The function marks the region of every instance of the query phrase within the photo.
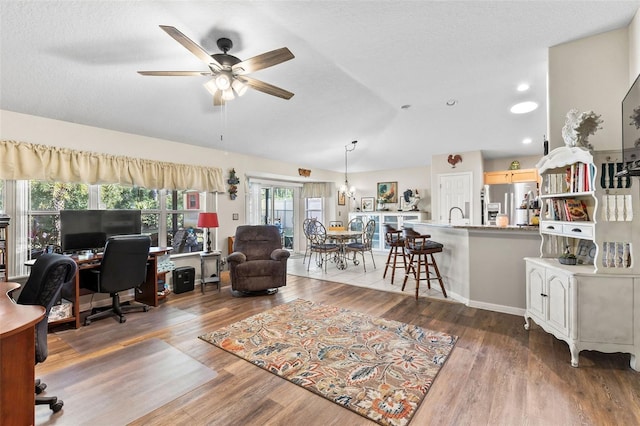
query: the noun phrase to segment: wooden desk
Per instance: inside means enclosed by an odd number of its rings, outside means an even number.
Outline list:
[[[158,257],[163,255],[171,251],[173,247],[150,247],[149,263],[145,281],[140,287],[141,293],[135,292],[135,300],[150,306],[158,306],[159,301],[167,296],[159,296],[157,290],[157,282],[159,277],[165,277],[167,271],[158,273]],[[102,253],[82,255],[72,255],[71,257],[79,267],[75,279],[75,286],[71,302],[73,303],[73,315],[68,318],[50,322],[49,325],[56,325],[68,323],[73,323],[74,328],[80,328],[80,306],[79,299],[81,294],[80,283],[80,270],[96,268],[100,266],[100,262],[102,258]],[[36,260],[27,261],[27,265],[32,265]]]
[[[0,418],[4,426],[15,425],[33,425],[35,420],[35,325],[44,317],[45,308],[41,306],[27,305],[18,305],[10,298],[10,292],[20,287],[19,283],[5,282],[0,282]]]

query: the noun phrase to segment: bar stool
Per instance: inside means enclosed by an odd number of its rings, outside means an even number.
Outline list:
[[[403,229],[403,233],[405,241],[405,250],[409,258],[405,276],[403,283],[402,290],[403,292],[410,273],[412,273],[416,281],[416,299],[418,298],[419,284],[421,280],[426,280],[429,289],[431,288],[430,281],[436,279],[439,281],[444,297],[447,297],[443,282],[433,254],[443,251],[443,244],[428,240],[431,235],[422,235],[411,229]],[[435,272],[435,278],[430,276],[429,266],[432,266]],[[422,277],[421,267],[424,266],[425,277]]]
[[[395,273],[395,269],[400,268],[406,269],[407,262],[404,249],[405,241],[402,235],[402,231],[395,228],[388,224],[383,224],[385,235],[385,242],[390,248],[383,276],[385,278],[389,268],[391,268],[391,282],[393,285]],[[400,255],[402,265],[397,260]]]

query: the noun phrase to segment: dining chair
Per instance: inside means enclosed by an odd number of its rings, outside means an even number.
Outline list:
[[[305,236],[306,242],[305,251],[303,259],[303,264],[306,263],[306,258],[309,253],[311,246],[311,239],[310,235],[314,227],[315,226],[311,223],[317,219],[314,218],[306,218],[303,222],[303,232]]]
[[[338,244],[330,242],[329,238],[327,235],[326,229],[322,223],[314,219],[308,226],[310,233],[309,232],[310,244],[310,257],[307,268],[308,272],[310,266],[312,254],[315,253],[316,265],[323,267],[326,273],[326,266],[329,258],[329,254],[337,255],[340,249]]]
[[[371,255],[374,268],[376,268],[375,261],[372,250],[373,240],[376,228],[376,224],[375,220],[369,220],[366,225],[362,234],[362,240],[346,244],[345,249],[347,253],[351,252],[354,254],[353,261],[357,264],[356,256],[359,252],[362,257],[364,271],[366,272],[366,265],[364,253],[368,251]]]

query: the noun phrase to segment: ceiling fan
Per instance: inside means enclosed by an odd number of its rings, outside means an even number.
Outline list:
[[[227,53],[233,46],[232,41],[227,38],[221,38],[217,40],[217,45],[223,53],[213,54],[211,55],[173,26],[159,25],[163,30],[179,43],[192,53],[209,67],[209,71],[138,71],[140,75],[155,76],[213,76],[211,80],[204,84],[205,88],[213,95],[213,103],[217,106],[244,94],[249,87],[267,94],[289,100],[294,94],[286,90],[248,76],[247,74],[270,67],[294,58],[294,56],[289,49],[285,47],[264,53],[242,61],[238,58]]]

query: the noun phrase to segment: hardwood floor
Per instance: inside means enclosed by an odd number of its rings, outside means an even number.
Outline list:
[[[410,424],[418,425],[640,425],[640,374],[629,368],[629,355],[583,351],[580,355],[580,368],[571,367],[568,346],[534,325],[529,332],[524,330],[522,317],[470,308],[458,303],[421,297],[417,302],[412,293],[404,295],[314,279],[289,275],[287,285],[275,295],[239,298],[232,297],[228,285],[219,293],[212,288],[202,295],[199,290],[170,296],[163,306],[170,316],[178,310],[184,313],[182,322],[168,321],[165,327],[151,327],[148,333],[136,333],[130,339],[117,328],[121,326],[116,320],[104,319],[74,333],[85,332],[96,324],[107,322],[110,343],[105,345],[103,333],[96,333],[97,350],[79,353],[64,340],[64,333],[49,333],[49,358],[35,369],[39,377],[118,350],[141,341],[159,339],[218,373],[215,378],[130,423],[136,425],[372,425],[368,420],[199,339],[200,335],[267,309],[299,298],[338,306],[457,335],[460,339]],[[123,398],[119,389],[127,384],[123,378],[112,381],[111,391],[104,393],[109,403],[123,411],[137,402]],[[53,415],[43,406],[36,408],[37,424],[65,425],[64,412]],[[161,398],[164,389],[153,388],[139,398]],[[81,407],[65,406],[65,410],[90,410],[95,401],[86,400]],[[55,395],[56,383],[50,381],[48,390]],[[83,380],[104,380],[104,375]],[[179,365],[175,370],[176,380],[180,377]],[[133,316],[146,313],[132,313],[127,315],[133,322]]]

